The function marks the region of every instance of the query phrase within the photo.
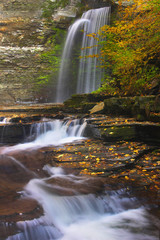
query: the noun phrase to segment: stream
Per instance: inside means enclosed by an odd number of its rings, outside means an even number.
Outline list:
[[[125,186],[115,189],[110,189],[105,181],[101,181],[100,177],[94,177],[78,174],[70,169],[68,170],[59,166],[50,165],[50,162],[43,161],[42,155],[46,149],[57,149],[72,145],[76,146],[88,140],[83,134],[87,124],[85,120],[69,120],[65,121],[44,119],[46,120],[32,125],[29,136],[26,137],[25,142],[14,145],[0,147],[0,169],[1,191],[0,204],[1,208],[0,223],[0,239],[5,240],[101,240],[139,240],[159,240],[158,219],[152,213],[153,205],[144,203],[133,194],[131,190]],[[31,205],[34,205],[33,210],[29,210]],[[8,207],[8,215],[6,210]],[[60,157],[63,157],[61,153]]]

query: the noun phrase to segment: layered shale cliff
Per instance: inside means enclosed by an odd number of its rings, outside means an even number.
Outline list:
[[[41,8],[43,1],[41,0],[28,0],[24,1],[20,0],[2,0],[0,4],[0,103],[13,103],[21,101],[32,101],[35,99],[37,90],[36,83],[36,79],[46,70],[45,62],[41,62],[40,55],[43,50],[42,37],[45,33],[43,22],[41,18]]]

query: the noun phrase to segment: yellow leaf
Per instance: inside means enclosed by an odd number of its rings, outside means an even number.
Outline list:
[[[130,155],[129,154],[125,154],[125,157],[129,157]]]
[[[155,175],[153,175],[152,178],[157,178],[157,176]]]
[[[56,157],[59,158],[63,156],[65,154],[62,154],[60,155]]]

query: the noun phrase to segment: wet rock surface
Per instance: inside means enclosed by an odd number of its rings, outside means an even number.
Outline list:
[[[43,213],[43,211],[37,202],[34,200],[24,198],[22,193],[25,186],[31,178],[45,178],[50,176],[44,168],[46,164],[52,167],[62,167],[68,176],[73,174],[76,176],[64,180],[60,177],[53,177],[46,180],[48,187],[47,191],[62,196],[71,196],[79,194],[86,194],[91,193],[96,194],[105,190],[118,189],[126,187],[141,199],[149,204],[153,204],[158,205],[160,197],[160,185],[159,181],[160,173],[160,149],[159,144],[151,141],[145,142],[136,138],[135,131],[128,131],[128,128],[135,126],[137,124],[142,124],[142,126],[158,126],[158,124],[149,122],[137,123],[133,118],[113,117],[107,116],[100,114],[88,116],[87,121],[89,124],[89,129],[86,128],[86,134],[89,138],[70,144],[54,147],[45,147],[38,150],[31,150],[31,149],[20,151],[10,151],[4,154],[4,145],[0,150],[3,154],[0,159],[0,179],[1,183],[0,188],[1,193],[0,204],[0,218],[1,222],[0,227],[0,237],[5,239],[8,236],[14,234],[18,231],[15,224],[18,221],[29,220],[40,217]],[[11,111],[7,113],[11,120],[11,125],[29,125],[38,121],[46,115],[51,119],[60,118],[66,119],[71,117],[71,115],[63,113],[63,118],[61,112],[51,113],[46,113],[39,115],[35,115],[33,107],[31,112],[19,113],[15,116]],[[80,114],[72,116],[72,118],[84,117]],[[122,129],[118,136],[117,128]],[[156,207],[156,216],[160,215]],[[11,224],[6,225],[6,221]]]
[[[56,166],[60,166],[66,168],[70,170],[73,169],[75,173],[82,175],[99,176],[104,177],[104,181],[108,184],[115,184],[124,183],[132,186],[145,192],[145,194],[152,198],[153,202],[159,202],[159,170],[160,151],[159,147],[148,146],[148,145],[138,142],[128,142],[122,141],[115,144],[107,143],[103,143],[100,141],[87,140],[82,145],[82,143],[77,146],[73,145],[63,148],[59,148],[57,152],[59,154],[53,162]],[[152,192],[152,196],[150,195]]]
[[[1,220],[8,218],[8,221],[12,221],[14,218],[17,219],[23,218],[25,216],[16,216],[21,214],[19,213],[31,212],[37,207],[37,203],[31,199],[29,204],[25,198],[21,198],[21,192],[26,184],[27,184],[30,179],[41,177],[45,177],[46,175],[42,169],[45,163],[45,157],[43,153],[39,151],[31,151],[33,152],[24,151],[18,152],[14,151],[7,154],[1,154],[0,159],[0,179],[1,183],[0,188],[1,195],[0,202],[0,210]],[[1,147],[0,151],[4,150]],[[29,218],[29,213],[28,216]]]
[[[61,196],[69,196],[85,194],[96,194],[103,191],[104,189],[104,184],[101,178],[97,179],[89,177],[88,178],[84,177],[76,177],[72,176],[68,179],[65,179],[65,180],[59,177],[53,178],[52,178],[47,181],[45,181],[51,185],[50,188],[49,186],[50,192],[55,193]],[[53,184],[53,188],[52,186]]]
[[[1,154],[0,159],[0,193],[1,191],[0,198],[0,239],[4,239],[8,236],[17,233],[18,229],[17,230],[16,222],[22,221],[31,220],[35,218],[39,218],[43,214],[43,210],[35,200],[27,198],[23,195],[23,190],[28,181],[32,179],[42,177],[42,178],[47,176],[45,172],[42,169],[44,165],[48,163],[46,156],[42,151],[38,151],[34,150],[32,151],[15,151],[11,152],[7,155],[8,154]],[[0,149],[2,152],[3,148]]]

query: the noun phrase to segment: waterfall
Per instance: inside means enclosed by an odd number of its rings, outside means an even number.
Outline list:
[[[32,140],[22,144],[18,144],[14,146],[7,147],[0,150],[0,154],[5,154],[16,151],[22,150],[33,149],[37,149],[42,147],[51,146],[56,146],[61,145],[72,142],[85,139],[83,136],[87,123],[84,119],[73,119],[75,120],[63,121],[57,120],[51,121],[47,121],[35,123],[31,126],[30,133],[26,140]]]
[[[35,141],[33,142],[40,143],[41,143],[41,140],[43,145],[46,141],[46,145],[51,145],[49,144],[57,145],[57,141],[62,141],[69,138],[75,138],[75,140],[82,137],[83,135],[83,133],[87,123],[86,122],[83,118],[82,122],[80,119],[73,119],[75,120],[64,121],[64,122],[59,120],[42,122],[37,123],[33,124],[31,128],[30,133],[29,139],[33,137],[31,136],[35,136]]]
[[[88,34],[98,34],[98,30],[104,25],[109,24],[110,12],[110,7],[104,7],[106,8],[92,9],[86,12],[82,15],[81,19],[78,20],[69,28],[64,48],[62,57],[60,70],[59,74],[57,90],[56,102],[62,102],[68,98],[75,93],[87,93],[91,92],[95,90],[100,86],[101,80],[103,76],[103,72],[101,68],[97,68],[100,64],[99,60],[95,57],[91,58],[86,58],[86,56],[92,55],[97,56],[99,54],[100,48],[98,45],[98,40],[95,38],[88,37]],[[81,57],[79,60],[79,55]]]
[[[63,102],[63,100],[67,99],[70,95],[72,91],[71,90],[71,83],[69,78],[71,77],[69,75],[71,62],[70,60],[72,55],[75,39],[81,28],[82,31],[83,27],[82,26],[86,24],[88,24],[89,21],[86,19],[79,19],[81,20],[77,20],[69,29],[68,35],[66,41],[64,48],[62,57],[61,64],[58,81],[57,92],[57,102]]]
[[[0,125],[3,124],[1,125],[6,124],[10,124],[10,118],[0,117]]]
[[[90,20],[90,24],[86,26],[85,27],[84,32],[86,32],[83,37],[82,45],[81,56],[82,57],[80,61],[78,77],[77,88],[77,93],[88,93],[93,91],[97,89],[101,86],[100,85],[103,73],[101,69],[96,67],[101,64],[100,63],[96,57],[93,58],[89,58],[85,59],[85,56],[95,55],[95,56],[99,54],[100,49],[98,45],[98,40],[95,38],[89,38],[88,39],[87,34],[93,33],[97,33],[100,28],[106,24],[108,24],[109,20],[110,9],[108,6],[107,8],[103,8],[92,10],[90,10],[82,15],[82,18]]]
[[[146,209],[142,207],[139,201],[135,198],[130,196],[124,188],[117,191],[107,191],[98,197],[94,194],[82,194],[77,191],[71,193],[71,188],[76,185],[78,190],[80,186],[86,187],[89,182],[85,177],[80,176],[78,177],[72,174],[65,174],[62,169],[54,167],[44,166],[45,170],[49,173],[49,177],[43,178],[37,178],[30,180],[25,187],[23,192],[24,196],[35,199],[43,209],[44,213],[40,218],[26,221],[19,221],[16,225],[19,231],[14,235],[10,236],[5,240],[85,240],[119,240],[123,238],[125,240],[158,240],[158,231],[153,231],[154,223],[151,222],[150,216]],[[61,182],[62,186],[57,185]],[[136,205],[136,209],[132,207]]]

